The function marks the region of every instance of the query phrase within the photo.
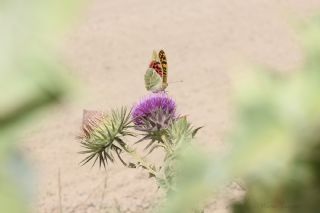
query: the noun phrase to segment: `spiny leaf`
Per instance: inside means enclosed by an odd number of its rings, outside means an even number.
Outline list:
[[[164,146],[160,144],[155,144],[157,145],[152,146],[147,154],[148,155],[153,152],[156,148],[161,148],[159,147],[166,148]]]
[[[199,127],[193,130],[192,133],[192,137],[194,137],[197,133],[199,130],[203,128],[203,126]]]
[[[133,144],[137,144],[148,139],[150,139],[150,135],[145,135],[144,137],[140,139],[136,142]]]

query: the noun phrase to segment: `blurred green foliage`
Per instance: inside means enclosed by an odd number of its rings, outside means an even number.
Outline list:
[[[248,69],[245,79],[237,84],[235,98],[236,108],[235,113],[236,117],[234,127],[228,140],[232,145],[232,149],[226,156],[211,158],[208,164],[205,159],[201,160],[203,154],[192,153],[182,158],[184,168],[190,170],[188,174],[191,179],[187,182],[183,181],[177,186],[181,188],[168,201],[162,212],[170,213],[179,212],[192,212],[209,193],[214,195],[215,191],[229,182],[240,178],[244,181],[247,191],[243,200],[232,205],[232,212],[243,213],[255,212],[264,213],[318,212],[320,208],[320,85],[320,19],[316,18],[309,22],[298,24],[298,29],[306,56],[303,65],[290,73],[282,74],[278,71],[258,66]]]
[[[272,70],[266,70],[256,69],[250,80],[242,83],[237,97],[238,109],[238,127],[231,141],[234,145],[233,158],[238,161],[234,171],[246,180],[248,190],[244,201],[234,204],[234,212],[260,212],[264,213],[273,212],[317,212],[320,208],[320,135],[320,100],[319,96],[320,88],[320,18],[316,19],[309,23],[304,23],[300,25],[306,56],[303,66],[296,71],[286,76],[281,76]]]
[[[177,158],[173,167],[174,169],[174,184],[175,188],[167,193],[166,204],[160,212],[167,213],[173,212],[198,213],[202,212],[203,201],[209,194],[208,186],[206,180],[206,171],[207,171],[209,162],[207,157],[203,155],[197,147],[189,143],[176,154]],[[169,163],[173,163],[170,160]]]
[[[70,88],[70,81],[62,73],[65,69],[58,61],[53,48],[57,39],[61,34],[62,30],[74,15],[74,10],[80,2],[73,0],[58,1],[50,0],[31,0],[27,1],[17,0],[0,0],[0,86],[1,90],[0,97],[0,212],[27,212],[26,199],[29,194],[21,189],[21,183],[28,183],[25,165],[19,161],[14,153],[13,148],[16,137],[21,129],[25,125],[33,125],[32,115],[36,112],[43,108],[59,101],[66,93]]]

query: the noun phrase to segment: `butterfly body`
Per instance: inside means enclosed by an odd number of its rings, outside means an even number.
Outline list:
[[[163,91],[166,89],[168,85],[167,80],[167,61],[165,53],[163,50],[160,50],[158,54],[156,51],[153,51],[152,58],[151,62],[147,71],[145,75],[145,85],[147,90],[155,93]]]

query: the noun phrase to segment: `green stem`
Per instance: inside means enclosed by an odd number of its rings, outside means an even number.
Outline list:
[[[172,154],[173,153],[173,149],[171,145],[166,138],[165,135],[162,135],[161,138],[161,140],[165,146],[166,146],[169,153],[167,154]]]
[[[130,155],[130,156],[134,158],[144,169],[148,170],[149,173],[156,177],[158,177],[158,173],[151,167],[149,163],[145,161],[145,159],[140,156],[135,150],[129,147],[126,148],[130,151],[128,152]]]

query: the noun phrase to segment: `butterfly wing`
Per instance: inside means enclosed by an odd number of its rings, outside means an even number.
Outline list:
[[[145,82],[145,86],[148,91],[157,92],[162,90],[162,78],[153,68],[149,68],[146,72],[144,78]]]
[[[166,55],[164,51],[165,50],[160,50],[159,53],[159,58],[162,69],[162,75],[163,89],[165,89],[168,85],[167,78],[168,74],[167,69],[168,68],[167,64],[167,60]]]

